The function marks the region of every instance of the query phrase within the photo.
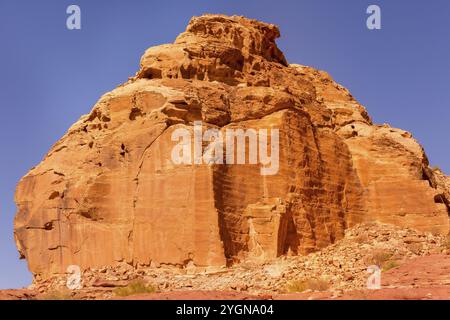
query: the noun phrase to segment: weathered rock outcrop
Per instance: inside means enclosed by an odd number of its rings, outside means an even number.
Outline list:
[[[174,265],[219,266],[245,259],[267,259],[285,254],[304,254],[320,249],[342,238],[346,229],[360,222],[374,220],[444,234],[449,232],[449,192],[447,178],[431,170],[422,148],[406,131],[373,125],[365,109],[354,100],[348,91],[333,81],[326,73],[298,65],[289,65],[274,41],[280,35],[276,26],[240,17],[207,15],[192,19],[187,28],[173,43],[148,49],[142,58],[140,70],[128,82],[103,96],[88,115],[81,117],[53,147],[42,162],[20,181],[16,194],[18,210],[15,222],[15,239],[21,256],[27,259],[31,272],[42,277],[65,272],[68,265],[77,264],[83,269],[125,262],[134,265]],[[179,128],[192,130],[193,121],[202,121],[205,128],[217,128],[223,131],[228,128],[279,129],[280,157],[278,174],[269,176],[260,175],[260,164],[175,165],[171,159],[173,131]]]

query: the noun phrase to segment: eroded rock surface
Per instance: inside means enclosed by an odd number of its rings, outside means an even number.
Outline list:
[[[128,82],[101,97],[89,115],[82,116],[53,147],[42,162],[30,171],[19,183],[16,194],[18,210],[15,222],[15,239],[21,256],[26,259],[33,274],[41,280],[65,271],[70,264],[79,265],[83,270],[125,263],[135,267],[142,266],[217,267],[248,259],[262,261],[282,255],[300,255],[319,250],[343,238],[345,230],[361,222],[373,220],[445,235],[449,230],[449,178],[430,169],[423,149],[407,131],[372,124],[366,111],[346,89],[334,82],[327,73],[298,65],[289,65],[274,41],[280,34],[276,26],[236,16],[206,15],[193,18],[185,31],[173,43],[149,48],[141,59],[141,69]],[[171,160],[172,132],[178,128],[192,129],[193,121],[201,121],[206,128],[251,128],[255,129],[276,128],[280,130],[280,161],[278,174],[264,177],[260,173],[260,165],[175,165]]]

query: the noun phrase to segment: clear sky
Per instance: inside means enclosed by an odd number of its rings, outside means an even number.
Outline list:
[[[277,42],[290,63],[300,63],[328,71],[335,79],[349,89],[352,93],[367,109],[375,122],[384,123],[410,131],[424,145],[432,165],[438,165],[449,175],[450,163],[449,121],[450,117],[450,0],[385,1],[379,0],[276,0],[203,1],[101,0],[0,0],[0,96],[1,118],[0,135],[2,147],[0,161],[0,288],[27,286],[31,279],[25,261],[19,261],[13,238],[13,218],[16,210],[13,197],[17,182],[28,170],[39,162],[49,149],[82,114],[87,114],[100,96],[125,81],[137,71],[140,57],[147,47],[172,42],[178,34],[184,30],[191,16],[206,13],[238,14],[279,25],[282,36]],[[382,30],[369,31],[366,26],[366,9],[371,4],[380,5],[382,12]],[[66,27],[66,9],[71,3],[81,6],[82,29],[69,31]]]

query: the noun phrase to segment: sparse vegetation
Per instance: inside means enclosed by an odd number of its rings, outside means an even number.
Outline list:
[[[53,290],[46,293],[38,297],[40,301],[41,300],[72,300],[74,299],[72,293],[67,289],[63,289],[59,290]]]
[[[330,286],[328,282],[326,280],[322,279],[309,279],[307,280],[298,280],[292,281],[287,285],[286,289],[288,292],[295,293],[303,292],[307,290],[318,291],[326,291]]]
[[[392,257],[392,253],[388,251],[384,250],[376,250],[372,255],[370,258],[370,263],[374,265],[381,267]]]
[[[152,286],[148,284],[141,280],[137,280],[132,282],[125,287],[118,288],[114,289],[113,293],[117,296],[121,296],[121,297],[133,295],[137,294],[152,293],[156,292],[156,289]]]
[[[385,272],[391,269],[395,268],[399,266],[399,263],[397,261],[393,260],[389,260],[384,263],[382,267],[382,271]]]
[[[376,265],[381,268],[384,272],[397,267],[399,266],[399,262],[397,260],[393,259],[393,255],[392,252],[386,250],[380,249],[375,251],[374,251],[368,262],[371,264]]]
[[[438,171],[442,172],[441,168],[438,166],[432,166],[431,169],[433,171]]]

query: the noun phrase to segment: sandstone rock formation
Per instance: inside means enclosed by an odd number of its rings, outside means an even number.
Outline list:
[[[28,290],[0,290],[0,299],[117,299],[117,288],[122,288],[133,283],[146,284],[155,290],[155,295],[144,294],[140,297],[133,295],[131,299],[189,299],[193,297],[208,299],[229,299],[234,294],[241,294],[234,298],[245,299],[266,297],[276,299],[291,298],[302,299],[298,292],[305,290],[316,298],[345,298],[357,294],[359,299],[369,299],[373,290],[367,290],[368,266],[377,264],[382,270],[382,289],[377,295],[382,298],[389,298],[391,294],[385,290],[406,291],[407,297],[421,295],[427,299],[440,297],[448,299],[450,295],[450,244],[444,236],[421,232],[408,228],[373,222],[367,222],[346,230],[344,238],[321,250],[305,256],[283,256],[263,262],[247,261],[216,270],[188,266],[182,269],[175,267],[152,267],[142,266],[134,267],[126,263],[98,268],[89,268],[83,272],[82,289],[69,291],[66,286],[68,275],[55,275],[45,279],[37,277]],[[310,292],[314,289],[322,292]]]
[[[289,65],[274,41],[280,34],[276,26],[236,16],[206,15],[193,18],[184,32],[173,43],[149,48],[141,59],[141,69],[129,81],[101,98],[89,114],[81,117],[53,147],[42,162],[28,173],[19,183],[16,194],[18,210],[15,222],[15,238],[20,255],[28,260],[29,268],[36,277],[43,278],[66,271],[67,266],[74,264],[84,269],[126,263],[133,265],[220,266],[247,259],[263,260],[282,255],[305,254],[327,246],[342,238],[346,229],[361,222],[373,220],[443,234],[449,231],[449,198],[448,178],[430,169],[422,147],[406,131],[372,124],[367,112],[346,89],[334,82],[327,73],[298,65]],[[278,174],[264,177],[260,173],[260,164],[231,165],[227,164],[176,165],[171,161],[172,133],[177,127],[192,130],[193,121],[202,121],[205,128],[278,128],[280,132],[280,161]]]

